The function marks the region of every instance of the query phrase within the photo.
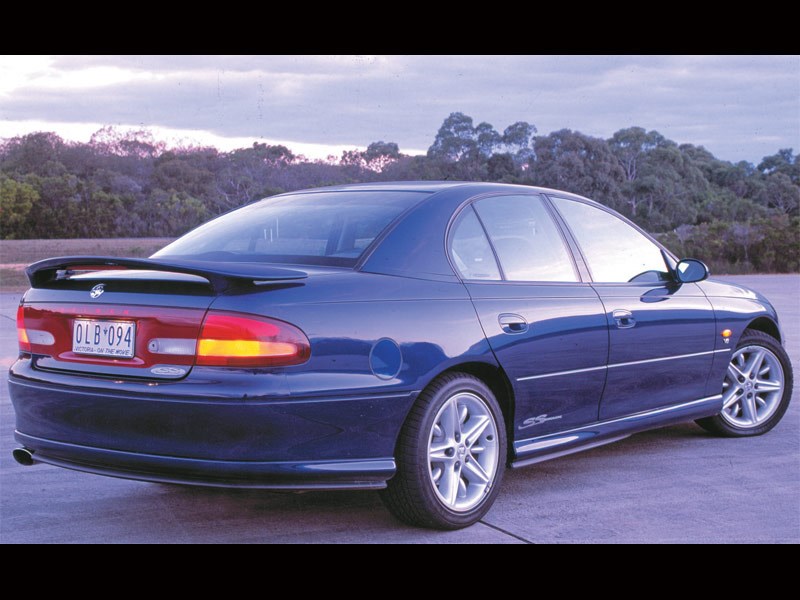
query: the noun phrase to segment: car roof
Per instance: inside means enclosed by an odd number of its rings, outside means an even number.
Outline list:
[[[464,185],[470,184],[470,182],[462,181],[390,181],[388,182],[376,182],[345,184],[333,186],[328,186],[311,190],[301,190],[304,191],[338,191],[342,190],[377,191],[390,191],[433,192]]]
[[[288,194],[322,193],[340,191],[402,191],[411,192],[434,193],[458,188],[466,197],[486,193],[506,191],[510,192],[521,191],[538,193],[555,194],[571,198],[578,198],[594,203],[595,201],[573,193],[555,189],[537,186],[490,182],[448,181],[391,181],[387,182],[378,182],[347,184],[298,190],[285,193]]]

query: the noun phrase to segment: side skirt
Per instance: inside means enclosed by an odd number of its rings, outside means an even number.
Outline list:
[[[510,466],[516,468],[556,458],[623,439],[634,433],[714,415],[719,413],[722,407],[722,394],[709,397],[678,405],[666,407],[600,422],[585,426],[547,435],[514,442],[515,457]]]

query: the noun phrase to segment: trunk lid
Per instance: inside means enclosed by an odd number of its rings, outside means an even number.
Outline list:
[[[137,259],[81,256],[50,259],[33,264],[26,271],[33,287],[23,297],[18,318],[25,333],[20,333],[21,349],[33,355],[35,368],[104,377],[162,380],[175,380],[185,377],[195,364],[196,345],[204,318],[210,306],[219,295],[295,285],[308,275],[303,271],[253,263],[216,263],[182,260]]]

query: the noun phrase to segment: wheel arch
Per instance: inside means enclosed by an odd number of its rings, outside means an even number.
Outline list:
[[[760,316],[749,323],[745,329],[746,330],[756,330],[767,334],[776,339],[779,343],[783,343],[779,327],[775,321],[766,316]]]
[[[508,441],[507,448],[508,460],[512,459],[515,404],[515,397],[512,385],[504,370],[498,365],[485,362],[473,361],[452,365],[431,378],[429,384],[444,374],[459,372],[471,375],[479,379],[487,385],[494,395],[502,411]]]

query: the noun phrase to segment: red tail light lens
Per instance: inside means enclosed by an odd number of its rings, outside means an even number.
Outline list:
[[[256,367],[296,365],[305,362],[310,357],[310,344],[304,333],[296,327],[287,323],[273,319],[233,313],[209,312],[204,320],[197,346],[196,364],[207,366],[225,366]]]
[[[16,320],[19,348],[20,352],[24,352],[31,353],[31,345],[24,323],[24,310],[22,305],[20,305],[17,311]]]

